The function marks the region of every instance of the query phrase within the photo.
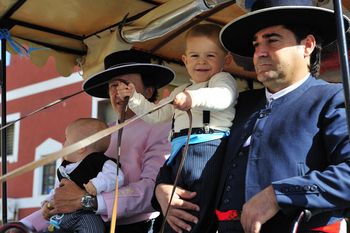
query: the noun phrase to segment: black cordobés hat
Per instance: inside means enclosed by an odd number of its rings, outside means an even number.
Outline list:
[[[109,98],[108,89],[108,81],[118,76],[128,74],[136,73],[141,74],[142,78],[152,79],[152,83],[155,83],[156,88],[158,89],[165,86],[171,82],[172,82],[175,77],[174,71],[167,67],[160,65],[151,63],[151,59],[148,55],[143,52],[136,50],[125,50],[113,53],[107,56],[104,61],[105,70],[102,71],[92,76],[86,80],[83,84],[83,88],[87,94],[96,97],[105,98]],[[105,84],[92,88],[90,88],[97,85],[101,83],[105,83]]]
[[[322,39],[322,45],[323,47],[335,41],[337,37],[336,22],[334,11],[327,9],[313,6],[310,0],[258,0],[252,4],[251,12],[250,12],[230,22],[221,30],[220,37],[221,42],[226,49],[232,53],[246,57],[252,57],[254,53],[254,48],[252,44],[252,37],[259,31],[270,26],[283,25],[297,25],[304,26],[312,30],[316,30]],[[348,17],[343,16],[344,21],[345,31],[349,30],[350,21]]]

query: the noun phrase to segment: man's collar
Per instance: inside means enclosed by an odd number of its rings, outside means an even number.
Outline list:
[[[270,93],[267,88],[266,86],[265,89],[265,94],[267,102],[267,106],[269,106],[272,101],[277,99],[291,92],[297,88],[301,85],[307,80],[310,75],[309,73],[308,75],[304,77],[304,78],[293,84],[283,89],[282,90],[275,93]]]

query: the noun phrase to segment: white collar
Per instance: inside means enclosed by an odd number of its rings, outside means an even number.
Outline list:
[[[267,102],[267,106],[271,106],[270,105],[272,101],[277,99],[291,92],[297,88],[301,85],[306,81],[310,74],[304,77],[304,78],[293,84],[275,93],[270,93],[266,87],[265,88],[265,94]]]

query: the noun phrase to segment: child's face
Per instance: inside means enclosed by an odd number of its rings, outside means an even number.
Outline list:
[[[75,128],[70,126],[72,125],[70,125],[66,128],[65,135],[65,140],[63,144],[62,145],[63,148],[67,147],[77,142],[78,141],[77,136],[76,130],[72,129]],[[66,155],[65,158],[68,161],[72,162],[76,162],[75,154],[78,154],[74,152],[73,153]]]
[[[196,83],[208,81],[212,76],[222,71],[223,69],[228,67],[232,60],[232,56],[223,51],[217,44],[221,42],[218,40],[216,44],[213,39],[206,37],[188,37],[186,43],[186,47],[185,55],[181,56],[191,77]]]

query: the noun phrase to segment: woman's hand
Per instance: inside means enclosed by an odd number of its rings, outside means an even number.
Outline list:
[[[44,202],[42,207],[41,210],[42,215],[45,220],[49,221],[51,217],[52,216],[54,215],[50,214],[50,212],[53,208],[51,207],[51,203],[47,201],[45,202]]]

